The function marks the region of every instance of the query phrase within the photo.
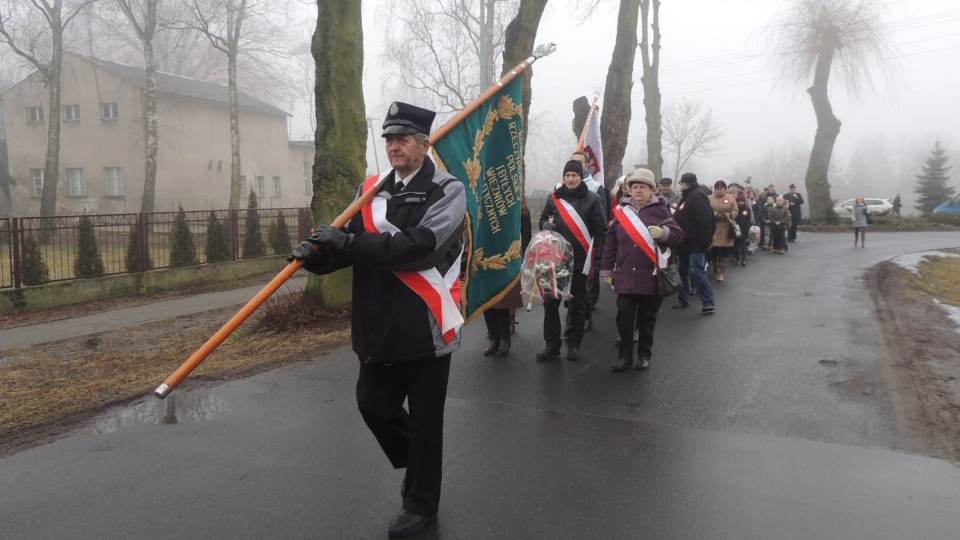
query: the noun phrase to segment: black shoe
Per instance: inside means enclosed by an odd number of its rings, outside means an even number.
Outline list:
[[[640,370],[645,370],[649,368],[649,358],[640,358],[636,365],[635,364],[635,369]]]
[[[567,358],[568,361],[578,361],[580,358],[579,345],[568,345]]]
[[[706,305],[702,307],[701,312],[704,314],[711,314],[715,313],[716,309],[715,306],[711,305]]]
[[[511,346],[510,340],[501,340],[498,348],[495,352],[496,356],[504,356],[508,354]]]
[[[593,329],[594,328],[594,324],[592,320],[586,320],[584,323],[584,331],[589,331]]]
[[[618,372],[632,368],[634,363],[632,358],[628,359],[620,357],[612,364],[611,369],[614,372]]]
[[[490,340],[487,349],[484,350],[483,355],[488,356],[494,355],[498,351],[499,347],[499,340]]]
[[[679,302],[672,306],[672,309],[685,309],[689,307],[689,304],[684,302]]]
[[[536,354],[536,359],[539,361],[544,361],[551,360],[559,358],[561,354],[560,350],[548,346]]]
[[[435,513],[429,516],[422,516],[409,512],[406,510],[401,510],[401,512],[394,517],[389,526],[388,533],[390,537],[405,537],[413,534],[419,531],[432,522],[436,520],[437,514]]]

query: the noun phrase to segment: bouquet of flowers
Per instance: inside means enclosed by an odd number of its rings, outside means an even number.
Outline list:
[[[559,234],[550,230],[543,230],[533,237],[526,251],[521,268],[521,284],[523,293],[529,297],[526,309],[531,311],[534,297],[538,297],[542,300],[563,299],[570,297],[572,282],[574,258],[572,246]]]

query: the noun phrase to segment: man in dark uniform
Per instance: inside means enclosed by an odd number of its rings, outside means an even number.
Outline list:
[[[677,249],[678,257],[678,269],[683,287],[679,292],[678,302],[672,308],[683,309],[689,307],[691,280],[702,303],[701,313],[712,314],[717,310],[715,296],[705,272],[706,254],[711,245],[716,227],[716,219],[708,197],[701,189],[697,177],[694,173],[684,173],[680,178],[681,198],[675,217],[684,233],[684,240]]]
[[[794,242],[797,237],[797,227],[802,216],[801,207],[804,203],[802,195],[798,192],[795,184],[790,184],[788,193],[782,197],[789,203],[788,207],[791,218],[790,227],[788,231],[788,242]]]
[[[395,101],[390,107],[382,131],[392,169],[378,188],[374,187],[377,176],[366,181],[360,191],[379,189],[375,198],[341,230],[324,224],[292,253],[292,257],[304,261],[306,270],[320,275],[353,265],[352,318],[352,346],[361,361],[356,393],[359,411],[395,469],[407,468],[402,486],[402,509],[389,525],[389,536],[409,536],[436,519],[440,500],[442,469],[443,414],[452,352],[459,348],[461,319],[451,289],[459,278],[466,205],[464,185],[452,176],[437,169],[427,155],[430,144],[428,137],[435,112]],[[431,290],[424,295],[424,282]],[[402,407],[406,399],[409,411]]]

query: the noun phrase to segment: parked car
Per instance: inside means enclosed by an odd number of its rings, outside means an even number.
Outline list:
[[[869,212],[874,215],[885,215],[892,211],[893,203],[891,199],[875,198],[864,198]],[[835,206],[834,210],[837,214],[842,216],[851,214],[856,199],[850,199]]]
[[[960,214],[960,194],[950,200],[941,204],[934,209],[934,213],[951,213]]]

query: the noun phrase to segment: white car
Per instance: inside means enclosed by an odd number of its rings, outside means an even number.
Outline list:
[[[868,209],[869,213],[875,215],[885,215],[892,211],[893,204],[891,199],[873,198],[864,198]],[[837,214],[842,216],[851,214],[856,199],[849,199],[835,206],[834,210]]]

